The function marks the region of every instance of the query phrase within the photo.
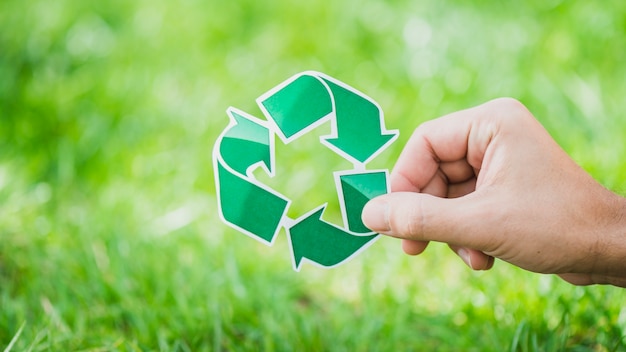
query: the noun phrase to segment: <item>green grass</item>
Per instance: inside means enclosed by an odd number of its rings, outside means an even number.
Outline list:
[[[402,131],[399,140],[372,165],[389,169],[418,123],[501,96],[512,96],[524,101],[568,153],[606,187],[626,194],[626,102],[626,4],[622,1],[587,2],[407,1],[267,2],[251,1],[103,1],[0,1],[0,348],[9,351],[75,350],[84,351],[320,350],[617,351],[626,350],[625,290],[611,287],[574,287],[552,276],[528,273],[498,261],[491,272],[472,273],[445,246],[434,244],[422,257],[402,256],[398,241],[384,237],[350,263],[328,271],[305,264],[300,274],[293,271],[284,232],[273,247],[267,247],[222,225],[217,215],[211,152],[215,140],[228,123],[225,109],[231,105],[260,116],[255,98],[298,71],[319,70],[360,89],[378,101],[385,111],[387,127]],[[339,159],[325,160],[313,136],[294,149],[278,146],[280,175],[276,182],[297,199],[297,212],[304,212],[336,197],[327,177],[344,166]],[[311,186],[290,190],[287,184]]]

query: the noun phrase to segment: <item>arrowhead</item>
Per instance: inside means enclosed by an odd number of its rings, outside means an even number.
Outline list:
[[[340,264],[364,248],[375,239],[379,235],[376,234],[364,236],[359,236],[324,221],[321,218],[326,206],[325,205],[304,216],[292,227],[288,230],[294,261],[294,268],[298,272],[304,258],[306,258],[312,262],[323,267],[331,267]]]
[[[340,154],[345,157],[361,163],[366,163],[372,159],[389,144],[393,142],[397,136],[395,132],[371,136],[367,136],[365,130],[358,135],[354,135],[360,139],[356,142],[351,138],[346,138],[342,136],[335,138],[326,138],[322,140],[327,143],[326,144]]]
[[[260,164],[265,165],[268,173],[272,174],[272,142],[269,130],[263,122],[244,112],[230,107],[227,112],[231,120],[231,126],[224,134],[220,143],[220,153],[226,164],[242,175],[245,175],[248,168],[256,164]]]
[[[316,235],[320,230],[319,226],[323,213],[326,208],[325,204],[317,210],[307,216],[290,229],[290,239],[292,246],[296,270],[299,270],[302,260],[305,256],[305,254],[309,248],[311,242],[310,239]]]
[[[334,97],[336,126],[334,134],[322,139],[325,144],[339,154],[355,163],[366,163],[377,155],[380,151],[397,137],[397,131],[387,131],[384,127],[382,110],[372,99],[352,88],[343,86],[325,79]]]

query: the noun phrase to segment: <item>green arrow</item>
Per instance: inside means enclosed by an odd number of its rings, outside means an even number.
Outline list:
[[[321,219],[326,206],[325,205],[313,211],[310,215],[306,215],[293,226],[288,229],[289,237],[293,253],[294,265],[295,270],[299,271],[303,258],[307,259],[324,267],[331,267],[341,263],[362,250],[378,236],[377,234],[362,236],[355,235],[345,230],[328,223]]]
[[[329,147],[348,159],[362,163],[366,163],[377,155],[387,144],[392,142],[398,135],[397,131],[385,131],[383,124],[382,111],[374,102],[364,96],[324,78],[334,97],[336,121],[336,128],[335,135],[323,139]]]
[[[288,207],[290,201],[279,194],[254,183],[230,170],[219,160],[215,160],[216,174],[220,214],[226,223],[250,236],[267,244],[272,244],[280,228],[280,222]]]
[[[259,120],[244,112],[231,107],[227,111],[231,121],[231,125],[226,130],[219,141],[219,148],[220,154],[226,164],[239,173],[245,175],[248,168],[253,165],[259,163],[264,164],[270,174],[273,170],[271,163],[272,159],[273,147],[269,129]]]
[[[344,217],[344,222],[350,231],[358,233],[372,233],[363,223],[361,219],[361,214],[364,207],[367,202],[377,196],[388,193],[387,176],[387,171],[369,171],[371,172],[345,174],[337,173],[340,191],[340,203]]]
[[[329,93],[321,80],[310,74],[303,73],[285,82],[257,99],[260,107],[268,118],[274,121],[277,126],[282,133],[281,139],[286,142],[298,137],[299,133],[314,127],[332,112],[332,104]]]
[[[382,111],[374,101],[351,87],[321,73],[309,71],[294,76],[258,98],[257,102],[269,121],[262,121],[233,107],[227,110],[231,123],[219,137],[213,150],[213,156],[219,213],[225,223],[262,242],[272,244],[281,226],[286,226],[294,262],[294,268],[298,271],[304,259],[325,267],[335,266],[345,261],[370,245],[379,236],[365,227],[360,218],[363,207],[372,198],[388,191],[386,171],[365,172],[365,165],[397,137],[397,131],[387,131],[384,126]],[[285,216],[291,200],[256,180],[252,172],[256,166],[263,167],[271,177],[274,171],[274,134],[278,135],[284,143],[288,143],[328,120],[332,121],[332,134],[321,138],[322,143],[355,164],[355,170],[335,173],[345,229],[321,220],[327,206],[321,206],[296,221]]]
[[[255,165],[264,165],[268,173],[272,175],[273,137],[265,122],[234,108],[229,108],[227,112],[231,120],[230,124],[217,141],[213,153],[219,210],[220,215],[225,222],[236,229],[266,244],[272,244],[279,230],[281,220],[286,211],[290,201],[282,195],[246,176],[246,172]]]

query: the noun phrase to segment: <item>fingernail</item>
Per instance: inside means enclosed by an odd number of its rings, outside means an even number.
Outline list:
[[[472,269],[473,269],[471,261],[471,257],[469,252],[466,249],[460,248],[457,253],[462,260]]]
[[[372,200],[366,204],[362,212],[362,220],[365,225],[366,226],[373,231],[378,232],[386,232],[390,230],[389,225],[388,219],[389,207],[387,203],[383,201],[376,200]]]

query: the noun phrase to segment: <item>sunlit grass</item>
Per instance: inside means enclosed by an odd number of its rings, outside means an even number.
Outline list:
[[[604,185],[623,194],[626,190],[626,120],[624,114],[626,44],[623,2],[580,2],[534,1],[524,3],[412,1],[277,2],[159,1],[88,3],[73,1],[5,1],[0,4],[0,347],[9,350],[175,350],[179,351],[226,350],[489,350],[498,351],[571,350],[614,351],[626,349],[626,314],[623,289],[607,287],[574,287],[555,277],[528,273],[499,261],[490,272],[470,272],[445,245],[433,244],[422,257],[404,257],[396,240],[381,238],[353,261],[330,271],[305,264],[300,274],[293,271],[285,233],[281,231],[274,247],[267,247],[221,224],[217,215],[211,153],[215,139],[228,123],[225,109],[231,105],[260,117],[255,98],[297,72],[317,69],[351,85],[377,100],[385,111],[387,128],[401,130],[400,138],[368,167],[389,169],[418,123],[501,96],[513,96],[524,102],[570,155]],[[294,199],[293,218],[336,196],[331,172],[351,167],[318,144],[328,125],[290,146],[277,145],[277,178],[258,177]],[[330,208],[329,219],[338,219],[338,208]]]

